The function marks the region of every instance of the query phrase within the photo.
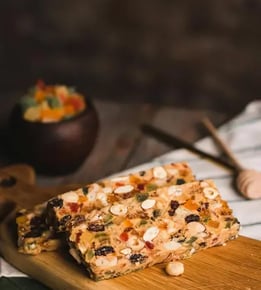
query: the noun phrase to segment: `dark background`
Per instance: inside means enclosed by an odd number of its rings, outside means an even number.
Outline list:
[[[79,0],[75,1],[63,0],[59,1],[47,0],[10,0],[0,2],[0,95],[2,99],[13,93],[20,95],[40,77],[51,83],[63,82],[70,85],[76,85],[78,89],[94,98],[114,100],[123,102],[140,101],[191,107],[207,107],[219,110],[238,111],[249,101],[259,98],[261,85],[261,0],[190,0],[186,1],[164,0]]]

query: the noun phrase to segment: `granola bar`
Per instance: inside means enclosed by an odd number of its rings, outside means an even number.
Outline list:
[[[136,192],[132,198],[117,200],[99,210],[93,210],[86,217],[86,221],[70,228],[68,234],[68,241],[71,247],[70,252],[77,261],[84,264],[91,278],[95,280],[109,279],[154,265],[154,264],[187,258],[197,251],[215,246],[222,245],[228,241],[237,237],[239,229],[239,222],[233,215],[231,210],[221,196],[213,181],[208,180],[204,181],[197,181],[181,185],[172,185],[155,189],[149,192]]]

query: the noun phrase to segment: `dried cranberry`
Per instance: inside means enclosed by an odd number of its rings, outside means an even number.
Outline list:
[[[88,225],[88,230],[91,231],[96,232],[103,231],[105,230],[105,226],[103,224],[91,223]]]
[[[123,241],[128,241],[129,237],[128,238],[128,233],[126,232],[122,232],[120,235],[120,239]]]
[[[95,250],[95,255],[98,256],[105,256],[110,253],[114,253],[115,252],[113,248],[114,247],[108,246],[105,246],[101,247]]]
[[[68,204],[67,202],[68,207],[70,208],[71,212],[76,213],[78,211],[79,207],[80,207],[78,203],[73,202],[69,202]]]
[[[134,264],[137,263],[141,263],[148,257],[141,255],[143,254],[132,254],[129,259],[130,259],[130,262]]]
[[[187,223],[194,222],[195,221],[199,221],[200,219],[200,217],[198,215],[193,214],[186,216],[185,220],[186,222]]]
[[[137,188],[140,190],[144,190],[144,184],[141,183],[137,185]]]
[[[54,198],[48,202],[48,206],[52,207],[56,207],[61,208],[63,205],[63,200],[59,198]]]
[[[154,244],[148,241],[147,242],[146,240],[145,245],[148,249],[153,249],[154,248]]]

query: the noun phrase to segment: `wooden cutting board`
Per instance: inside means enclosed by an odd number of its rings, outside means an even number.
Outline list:
[[[101,289],[114,290],[128,289],[132,290],[152,289],[236,289],[241,289],[248,290],[261,289],[261,242],[249,238],[241,237],[233,241],[229,242],[226,246],[213,248],[195,254],[192,258],[183,261],[185,268],[185,273],[179,277],[171,277],[166,275],[164,271],[164,265],[159,265],[114,279],[97,282],[92,281],[88,278],[84,269],[76,263],[66,250],[57,252],[44,253],[37,256],[29,256],[17,253],[16,243],[15,226],[14,220],[15,212],[13,211],[3,220],[0,226],[0,250],[4,258],[10,263],[22,271],[53,289],[84,289],[97,290]],[[24,200],[28,200],[28,205],[31,207],[30,196],[38,195],[38,198],[34,197],[34,202],[38,199],[40,201],[54,193],[62,192],[63,188],[41,189],[32,184],[19,180],[12,191],[12,197],[18,196],[16,200],[21,201],[24,205]],[[8,196],[6,190],[2,188],[0,190],[0,196]],[[9,167],[9,174],[16,176]],[[24,179],[28,179],[29,174],[25,174]],[[8,188],[9,196],[12,188]]]

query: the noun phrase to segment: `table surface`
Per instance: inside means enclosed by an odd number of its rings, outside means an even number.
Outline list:
[[[122,103],[97,100],[93,100],[99,116],[100,124],[100,129],[98,138],[94,149],[81,167],[76,171],[65,176],[52,177],[37,175],[37,184],[42,185],[53,185],[75,183],[88,183],[123,170],[130,168],[150,160],[173,149],[160,141],[142,134],[139,126],[144,123],[148,123],[164,130],[189,142],[193,142],[206,135],[207,133],[201,124],[201,119],[207,115],[217,126],[232,117],[229,112],[218,112],[204,108],[199,108],[195,109],[151,104],[137,103]],[[4,277],[0,279],[0,289],[36,289],[37,282],[22,278],[13,278],[9,279]],[[0,106],[0,140],[6,136],[4,131],[9,113],[15,101],[15,97],[11,98],[2,99]],[[0,145],[0,166],[2,167],[15,162],[8,155],[2,143]],[[37,284],[37,289],[46,288]]]

